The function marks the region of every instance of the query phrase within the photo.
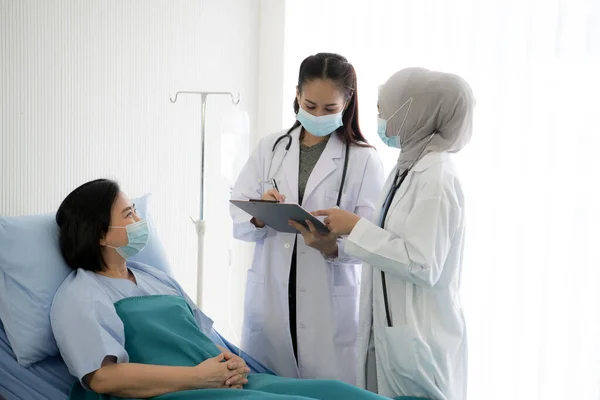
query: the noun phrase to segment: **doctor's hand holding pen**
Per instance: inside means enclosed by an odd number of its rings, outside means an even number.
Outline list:
[[[315,211],[311,214],[314,216],[326,216],[324,223],[335,236],[340,236],[349,235],[360,220],[360,216],[357,215],[348,211],[342,210],[338,208],[331,208],[331,209]]]
[[[279,193],[279,191],[275,188],[267,190],[261,197],[261,200],[284,202],[285,200],[285,196]],[[263,228],[266,224],[262,221],[261,220],[254,217],[255,218],[252,218],[250,222],[258,228]]]

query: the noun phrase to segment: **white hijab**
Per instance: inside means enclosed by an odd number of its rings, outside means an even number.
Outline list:
[[[378,102],[380,118],[387,120],[386,137],[399,136],[401,151],[398,162],[400,168],[408,168],[426,146],[421,157],[430,152],[458,152],[469,143],[472,133],[473,110],[475,105],[474,96],[468,83],[457,75],[432,71],[422,68],[406,68],[392,75],[380,89]],[[435,132],[437,133],[427,145],[430,136]]]

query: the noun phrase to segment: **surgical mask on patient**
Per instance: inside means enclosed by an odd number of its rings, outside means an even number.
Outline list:
[[[105,246],[115,249],[119,255],[125,259],[127,259],[136,255],[142,251],[147,245],[149,238],[149,229],[146,220],[140,220],[140,221],[124,226],[109,226],[109,228],[117,228],[126,229],[127,231],[128,244],[124,246],[118,247],[107,245]]]
[[[327,136],[343,125],[343,111],[333,114],[319,116],[315,116],[307,112],[300,106],[296,117],[298,121],[303,126],[306,131],[315,136],[322,137]]]

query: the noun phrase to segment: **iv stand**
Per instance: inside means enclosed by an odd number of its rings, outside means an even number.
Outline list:
[[[179,95],[200,95],[201,99],[201,124],[200,128],[201,144],[201,175],[199,209],[199,219],[195,221],[191,218],[195,226],[198,237],[198,247],[197,260],[198,266],[197,270],[198,274],[197,279],[197,295],[196,304],[198,308],[202,308],[203,281],[204,259],[204,238],[206,230],[206,222],[204,218],[205,198],[205,192],[204,188],[205,178],[205,137],[206,121],[207,99],[208,95],[229,95],[233,104],[236,105],[240,103],[240,97],[239,92],[235,98],[232,92],[213,92],[191,91],[177,91],[174,98],[170,96],[171,103],[176,103]]]

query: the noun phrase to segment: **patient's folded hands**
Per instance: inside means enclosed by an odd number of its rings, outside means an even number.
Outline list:
[[[249,371],[250,371],[245,362],[242,358],[232,353],[226,349],[221,346],[217,345],[217,346],[224,356],[225,362],[228,368],[232,372],[236,372],[236,374],[228,379],[225,383],[226,387],[237,389],[242,389],[244,384],[248,384],[247,375]],[[237,373],[237,371],[246,371],[242,373]]]
[[[194,367],[196,371],[195,375],[200,381],[197,388],[237,388],[241,389],[243,385],[247,383],[247,375],[250,371],[243,360],[234,359],[228,351],[229,355],[227,358],[223,352],[215,357],[208,359]]]

